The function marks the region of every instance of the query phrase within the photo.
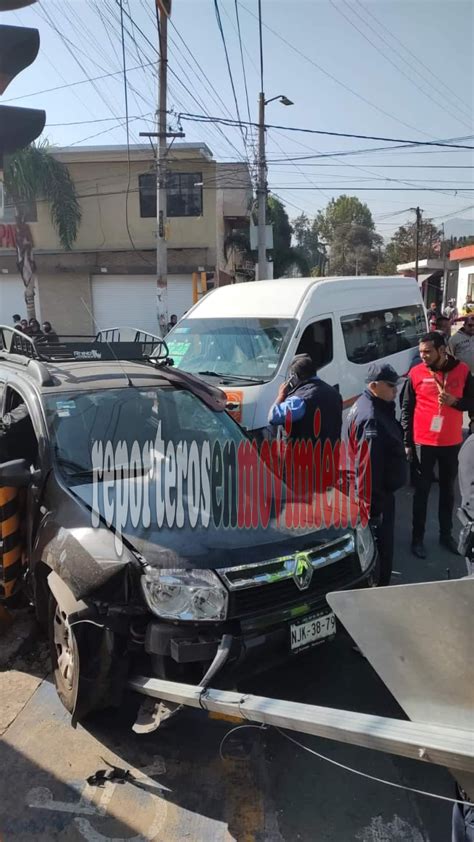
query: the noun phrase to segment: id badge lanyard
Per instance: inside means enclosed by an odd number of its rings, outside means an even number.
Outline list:
[[[430,428],[430,431],[436,433],[441,432],[444,420],[444,418],[441,414],[437,414],[432,417]],[[438,379],[435,372],[432,372],[432,375],[438,390],[439,395],[444,391],[447,377],[446,372],[442,376],[443,379],[441,384]]]

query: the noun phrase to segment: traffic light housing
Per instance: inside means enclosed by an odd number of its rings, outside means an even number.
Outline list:
[[[38,29],[4,25],[0,25],[0,94],[4,93],[10,82],[24,69],[33,63],[38,53],[40,41]],[[2,159],[4,155],[25,147],[39,136],[43,130],[46,119],[46,114],[43,110],[12,107],[0,104],[0,170],[2,166]],[[21,0],[0,0],[0,11],[31,4]]]

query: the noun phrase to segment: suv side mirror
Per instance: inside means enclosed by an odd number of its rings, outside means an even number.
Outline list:
[[[18,459],[0,464],[0,486],[7,487],[13,487],[17,488],[26,487],[30,484],[34,477],[25,459]]]

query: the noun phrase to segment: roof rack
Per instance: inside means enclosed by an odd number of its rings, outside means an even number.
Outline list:
[[[56,336],[52,337],[42,334],[36,338],[28,335],[9,326],[0,325],[0,356],[25,365],[31,360],[40,361],[44,363],[71,361],[81,362],[86,361],[146,361],[153,353],[154,359],[164,364],[171,364],[167,345],[163,339],[153,334],[136,328],[124,327],[115,327],[101,330],[94,336]]]

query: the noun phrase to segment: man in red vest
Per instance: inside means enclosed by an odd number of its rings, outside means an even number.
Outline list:
[[[404,433],[404,442],[408,459],[415,459],[415,490],[413,508],[412,552],[419,558],[427,558],[423,542],[428,499],[435,463],[439,465],[439,513],[440,543],[454,554],[458,554],[456,543],[452,535],[452,515],[454,504],[454,486],[457,472],[459,448],[463,440],[463,412],[474,412],[474,380],[467,365],[447,355],[444,335],[437,332],[430,332],[420,339],[419,349],[422,362],[410,370],[404,390],[401,421]]]

